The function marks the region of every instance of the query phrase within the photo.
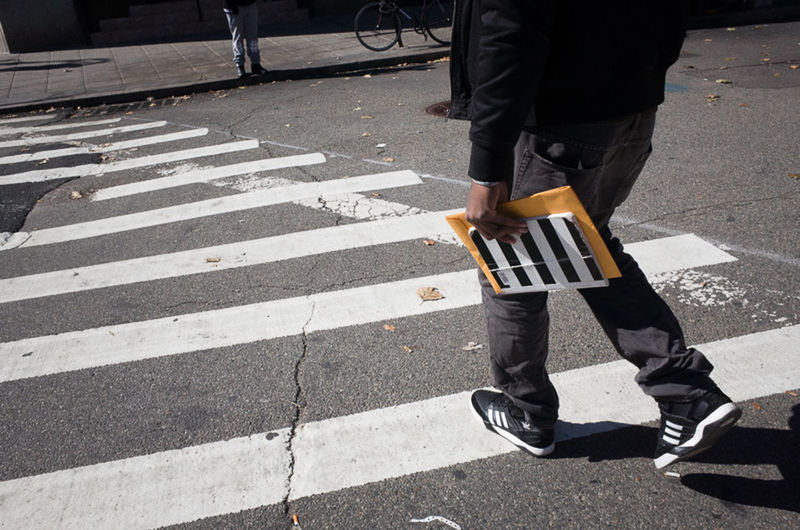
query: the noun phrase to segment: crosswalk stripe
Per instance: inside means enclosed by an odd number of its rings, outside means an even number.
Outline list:
[[[66,142],[91,138],[138,131],[165,126],[167,121],[156,121],[116,127],[59,135],[35,136],[12,140],[0,141],[0,148],[27,146],[52,143]]]
[[[34,121],[51,120],[55,117],[52,115],[35,115],[33,116],[28,116],[12,118],[4,118],[0,119],[0,124],[15,123],[23,122],[28,121]]]
[[[44,375],[265,340],[441,311],[480,304],[480,294],[474,269],[380,284],[216,310],[31,338],[0,344],[0,382]],[[665,248],[684,257],[685,261],[671,260],[671,264],[682,269],[711,264],[716,259],[729,262],[735,258],[691,235],[676,237],[686,243],[684,250],[675,238],[665,238]],[[661,265],[649,260],[663,261],[667,259],[650,249],[639,263],[647,275],[653,269],[663,272]],[[417,288],[434,286],[446,296],[442,300],[422,302],[416,294]],[[638,243],[626,248],[638,261]]]
[[[93,126],[103,125],[120,122],[122,118],[112,118],[108,119],[90,121],[65,123],[50,125],[33,126],[23,127],[0,127],[0,135],[8,135],[13,134],[37,132],[68,129],[73,128]]]
[[[313,255],[433,236],[450,232],[445,216],[460,210],[452,210],[331,227],[173,253],[88,266],[0,280],[0,303],[128,284],[257,265]]]
[[[320,153],[306,154],[264,159],[188,172],[175,175],[110,187],[99,190],[93,194],[92,200],[99,201],[166,189],[179,186],[205,182],[228,177],[270,170],[324,163],[327,159]]]
[[[0,177],[0,184],[15,184],[29,182],[38,182],[73,177],[99,176],[113,172],[138,168],[190,159],[205,157],[258,148],[259,144],[258,140],[245,140],[239,141],[139,157],[102,164],[88,164],[77,166],[34,170]]]
[[[113,526],[121,521],[136,527],[158,527],[212,517],[296,499],[484,459],[516,451],[514,446],[487,431],[471,415],[468,402],[469,392],[464,392],[300,425],[290,443],[288,428],[228,440],[0,482],[0,518],[11,527],[77,528]],[[557,439],[563,441],[658,419],[658,410],[654,403],[643,395],[633,381],[636,369],[624,360],[554,374],[553,378],[562,402]],[[736,402],[769,395],[800,387],[800,356],[793,354],[800,335],[799,325],[698,345],[716,366],[715,379]]]
[[[19,246],[26,247],[58,243],[116,233],[192,219],[300,200],[325,194],[378,189],[386,189],[418,184],[422,182],[416,174],[406,170],[319,182],[301,183],[290,186],[263,190],[190,203],[92,221],[44,229],[33,232],[16,234],[16,241],[0,249],[11,249]]]
[[[107,145],[73,147],[0,157],[0,165],[17,163],[90,153],[105,153],[137,147],[187,139],[206,135],[208,131],[207,127],[166,134],[107,144]]]

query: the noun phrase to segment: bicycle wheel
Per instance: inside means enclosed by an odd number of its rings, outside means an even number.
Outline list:
[[[428,33],[432,39],[444,45],[449,45],[451,40],[451,30],[455,3],[437,0],[432,0],[428,6],[425,15],[425,26]]]
[[[364,5],[358,12],[355,18],[355,33],[360,43],[367,48],[374,51],[382,51],[390,48],[400,39],[400,22],[396,11],[384,9],[380,3],[376,2]]]

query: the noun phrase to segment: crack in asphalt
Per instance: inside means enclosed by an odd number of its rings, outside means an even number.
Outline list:
[[[290,499],[292,492],[292,483],[295,471],[296,457],[294,445],[297,433],[297,430],[307,404],[307,400],[306,395],[300,380],[300,376],[304,362],[308,354],[308,335],[307,328],[314,316],[316,306],[313,300],[309,298],[311,305],[308,320],[303,324],[301,338],[302,350],[300,356],[295,364],[293,375],[293,379],[295,387],[295,394],[293,402],[295,406],[295,413],[292,419],[287,444],[287,450],[289,454],[289,463],[286,482],[287,486],[286,490],[286,494],[282,501],[284,513],[288,518],[291,512],[291,503]]]

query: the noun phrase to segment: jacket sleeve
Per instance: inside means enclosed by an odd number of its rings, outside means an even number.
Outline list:
[[[533,110],[537,88],[547,64],[555,18],[556,0],[479,0],[480,22],[476,73],[472,103],[472,115],[469,135],[472,145],[468,174],[471,178],[481,181],[498,181],[513,175],[513,149],[526,120]]]

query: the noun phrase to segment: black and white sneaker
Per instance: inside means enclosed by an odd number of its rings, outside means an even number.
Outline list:
[[[489,389],[481,389],[473,392],[471,396],[471,403],[473,411],[484,424],[486,428],[505,438],[520,448],[536,456],[545,456],[553,452],[555,447],[554,438],[554,428],[544,428],[533,425],[526,421],[524,411],[518,407],[503,393],[497,390]]]
[[[690,458],[709,448],[731,428],[741,416],[742,412],[724,393],[716,389],[691,402],[660,402],[661,416],[661,425],[654,460],[655,468],[660,469],[676,462]]]

